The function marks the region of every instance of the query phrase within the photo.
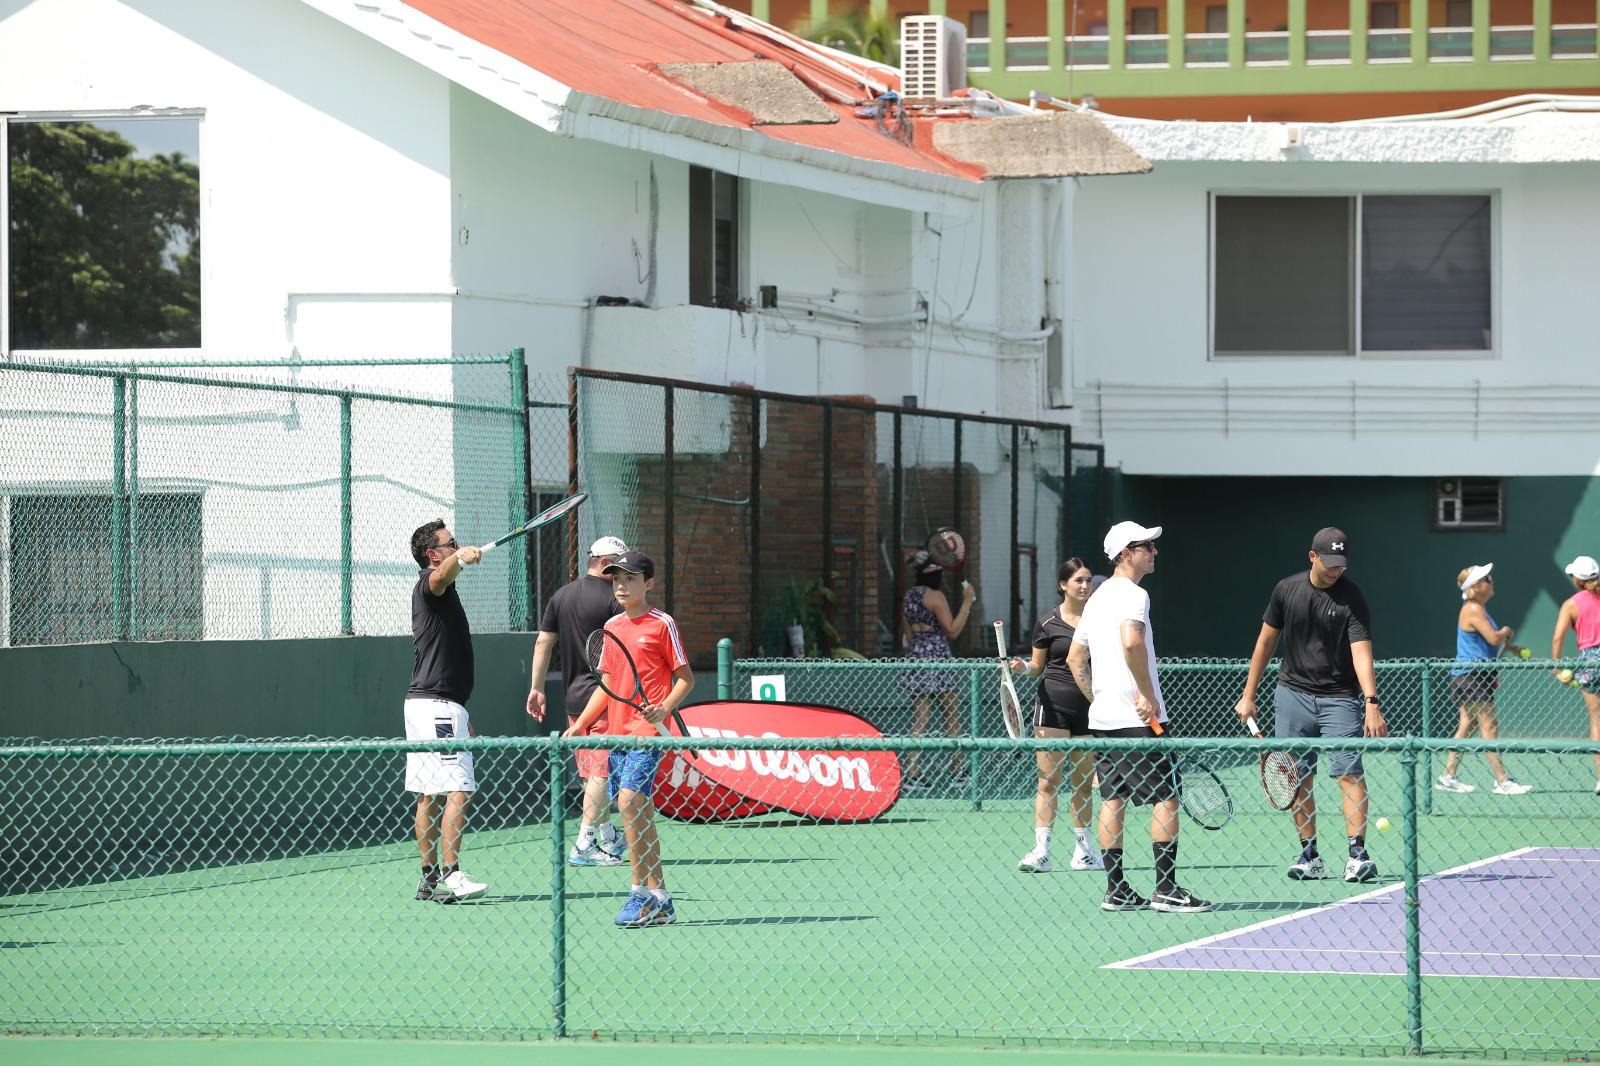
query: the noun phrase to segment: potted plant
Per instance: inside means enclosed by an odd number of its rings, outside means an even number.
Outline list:
[[[776,605],[780,623],[786,628],[791,655],[797,658],[817,655],[823,638],[834,643],[841,637],[827,616],[828,608],[837,602],[837,596],[820,576],[803,581],[793,578],[779,592]]]

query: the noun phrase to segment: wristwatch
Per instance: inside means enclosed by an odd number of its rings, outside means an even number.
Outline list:
[[[1365,703],[1375,705],[1380,704],[1380,700],[1378,696],[1374,695],[1365,695]]]

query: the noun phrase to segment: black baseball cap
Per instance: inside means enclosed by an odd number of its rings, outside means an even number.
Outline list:
[[[631,550],[623,553],[602,570],[602,574],[610,574],[614,571],[620,570],[631,574],[641,574],[648,579],[654,577],[655,568],[652,560],[641,551]]]
[[[1347,555],[1347,537],[1343,531],[1335,527],[1325,527],[1317,532],[1312,540],[1311,550],[1316,553],[1325,566],[1336,567],[1345,567],[1349,565]]]

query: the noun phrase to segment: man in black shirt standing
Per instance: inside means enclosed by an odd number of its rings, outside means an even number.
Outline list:
[[[535,646],[527,713],[541,723],[546,711],[545,683],[553,652],[558,653],[565,689],[565,706],[569,723],[581,714],[596,686],[585,659],[586,638],[623,610],[615,597],[612,579],[603,570],[629,549],[618,536],[602,536],[590,548],[587,572],[555,592],[545,605]],[[622,832],[609,821],[608,751],[597,749],[580,749],[575,754],[579,775],[585,784],[579,835],[567,859],[570,866],[619,866],[627,844]],[[607,723],[602,716],[589,732],[604,734]]]
[[[420,526],[411,536],[411,552],[420,569],[411,597],[414,666],[405,704],[406,738],[413,741],[474,736],[465,705],[474,685],[474,663],[470,628],[455,585],[463,566],[476,564],[482,556],[479,547],[460,547],[441,519]],[[480,897],[489,886],[472,880],[458,868],[459,849],[465,826],[467,805],[476,787],[471,752],[407,752],[406,788],[419,794],[415,817],[415,830],[421,856],[422,876],[416,899],[448,903]]]
[[[1368,608],[1361,591],[1344,575],[1348,564],[1347,536],[1331,526],[1316,533],[1309,552],[1310,570],[1286,577],[1274,588],[1251,659],[1248,679],[1235,711],[1243,723],[1257,716],[1255,693],[1282,634],[1283,654],[1274,700],[1275,735],[1286,738],[1388,736],[1377,693]],[[1368,796],[1359,752],[1335,752],[1329,757],[1329,773],[1339,781],[1350,856],[1343,871],[1345,882],[1364,882],[1377,877],[1377,867],[1365,848]],[[1310,752],[1299,757],[1300,784],[1292,809],[1302,848],[1298,860],[1287,869],[1290,879],[1311,880],[1329,877],[1316,845],[1316,812],[1313,785],[1318,753]]]

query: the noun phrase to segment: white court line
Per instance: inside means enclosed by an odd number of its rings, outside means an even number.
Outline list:
[[[1224,946],[1208,948],[1216,952],[1316,954],[1404,956],[1408,953],[1402,949],[1310,948],[1305,947],[1247,946]],[[1600,954],[1537,952],[1509,952],[1437,951],[1429,949],[1422,953],[1427,957],[1440,956],[1482,958],[1589,959],[1600,959]]]
[[[1365,900],[1404,890],[1404,881],[1395,884],[1375,889],[1336,902],[1258,922],[1250,925],[1102,966],[1106,969],[1133,968],[1143,963],[1243,935],[1250,932],[1298,920]],[[1456,874],[1493,863],[1522,856],[1541,849],[1537,847],[1526,847],[1459,866],[1421,879],[1427,880]]]
[[[1430,971],[1425,965],[1422,970],[1423,976],[1434,978],[1506,980],[1585,981],[1600,981],[1600,976],[1568,976],[1556,977],[1544,975],[1493,973],[1495,974],[1445,973]],[[1319,969],[1277,969],[1254,971],[1244,971],[1270,977],[1285,975],[1345,976],[1391,978],[1402,976],[1398,971],[1362,971]],[[1241,972],[1224,970],[1210,966],[1165,966],[1152,969],[1148,972],[1190,972],[1214,974],[1221,972]],[[1115,968],[1115,964],[1101,968]]]

